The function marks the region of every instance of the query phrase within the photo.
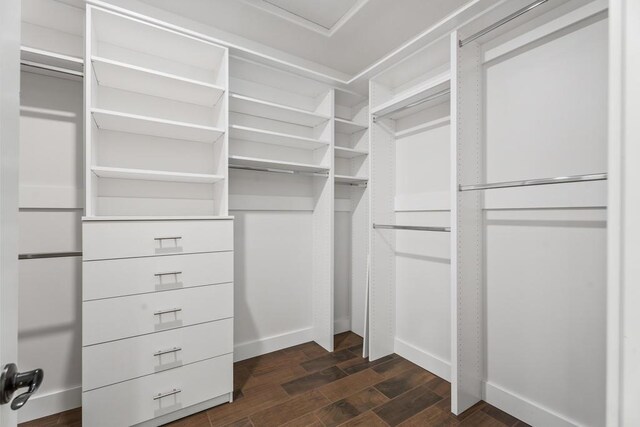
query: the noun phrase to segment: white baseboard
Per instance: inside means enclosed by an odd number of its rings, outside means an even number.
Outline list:
[[[82,388],[79,386],[71,389],[58,391],[40,395],[37,394],[29,399],[28,403],[18,412],[18,421],[21,423],[44,417],[72,409],[80,407],[82,399]]]
[[[351,319],[347,317],[348,318],[337,319],[335,320],[334,325],[334,334],[338,334],[352,330],[351,329]]]
[[[236,344],[234,347],[234,362],[236,362],[264,354],[312,341],[312,328],[308,328],[268,337],[253,341]]]
[[[484,400],[488,403],[496,407],[533,426],[556,427],[574,427],[580,424],[571,420],[553,411],[523,397],[510,392],[494,384],[486,382],[484,385]]]
[[[395,341],[394,351],[399,355],[425,369],[441,378],[450,381],[451,375],[451,370],[450,363],[439,358],[419,348],[400,339],[396,338]]]

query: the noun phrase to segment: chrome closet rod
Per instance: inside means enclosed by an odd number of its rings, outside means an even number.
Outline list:
[[[538,0],[513,13],[491,25],[481,30],[466,38],[459,41],[459,46],[462,47],[471,42],[479,38],[524,14],[543,4],[549,0]]]
[[[534,179],[514,181],[500,182],[483,184],[465,185],[459,185],[459,191],[468,191],[492,189],[520,187],[545,185],[567,183],[607,180],[607,173],[599,173],[597,174],[593,174],[569,176],[565,176],[549,178]]]
[[[450,88],[446,88],[427,97],[406,105],[385,113],[380,115],[373,115],[373,123],[380,119],[395,113],[409,109],[438,98],[450,94]]]
[[[84,77],[84,73],[80,71],[77,71],[64,68],[36,62],[25,60],[21,60],[20,64],[26,66],[45,70],[57,72],[65,74],[72,75],[78,77]]]
[[[267,168],[259,168],[233,165],[229,165],[229,169],[247,170],[251,171],[266,172],[274,173],[293,174],[306,175],[320,177],[328,177],[329,175],[328,173],[310,172],[301,171],[287,170]]]
[[[25,259],[37,259],[50,258],[71,257],[82,256],[82,252],[77,251],[75,252],[59,252],[39,253],[19,254],[18,259],[22,260]]]
[[[444,227],[422,226],[413,226],[397,225],[375,224],[374,222],[373,227],[375,229],[387,229],[410,230],[424,231],[441,232],[449,232],[451,231],[450,227]]]

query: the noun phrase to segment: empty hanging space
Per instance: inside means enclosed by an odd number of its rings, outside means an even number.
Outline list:
[[[571,425],[599,426],[605,424],[606,206],[607,139],[608,24],[605,1],[544,3],[518,16],[516,5],[501,7],[489,13],[488,21],[470,23],[452,37],[457,66],[455,81],[457,94],[456,209],[457,248],[455,293],[459,302],[453,319],[457,322],[454,407],[460,412],[481,398],[534,425]],[[491,32],[480,32],[490,22],[517,15]]]
[[[395,352],[444,379],[450,380],[451,347],[450,226],[451,189],[450,84],[449,37],[442,37],[373,78],[370,83],[372,112],[372,177],[376,184],[372,189],[372,229],[371,250],[372,261],[370,299],[374,311],[371,317],[371,355],[376,358]],[[385,319],[379,313],[383,310],[389,313]],[[387,321],[394,325],[393,329],[387,328]]]
[[[92,201],[93,213],[102,216],[143,215],[216,215],[226,211],[227,141],[227,61],[224,48],[144,21],[95,7],[91,9],[91,56],[87,64],[86,90],[90,101],[87,124],[89,174],[87,178],[90,183],[88,195]]]

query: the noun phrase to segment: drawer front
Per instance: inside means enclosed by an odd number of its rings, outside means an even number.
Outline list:
[[[83,346],[91,345],[201,323],[233,317],[233,284],[229,283],[169,291],[83,302]]]
[[[83,263],[83,301],[169,290],[229,282],[233,282],[233,252],[216,252],[209,253],[109,260],[92,261]]]
[[[215,358],[120,383],[83,393],[83,425],[95,427],[131,426],[196,404],[232,392],[233,387],[232,372],[232,355],[224,355]],[[168,396],[159,398],[158,394]]]
[[[181,220],[179,221],[83,221],[83,257],[84,261],[93,260],[138,257],[173,254],[207,252],[228,251],[233,250],[233,220]]]
[[[217,321],[101,344],[83,347],[83,390],[86,391],[204,360],[213,357],[233,352],[233,319],[226,319]],[[125,357],[113,357],[120,354]]]

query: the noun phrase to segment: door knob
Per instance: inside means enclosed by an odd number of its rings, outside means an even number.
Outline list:
[[[0,375],[0,404],[5,404],[10,402],[14,393],[19,389],[27,387],[28,389],[26,392],[19,395],[11,402],[11,407],[14,411],[20,409],[39,388],[44,378],[44,373],[42,369],[37,369],[21,373],[19,372],[15,364],[11,363],[4,366]]]

